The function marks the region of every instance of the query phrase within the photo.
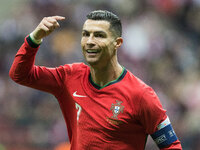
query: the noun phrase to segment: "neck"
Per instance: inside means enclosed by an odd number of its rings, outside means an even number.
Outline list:
[[[100,68],[96,67],[90,66],[91,76],[94,82],[102,87],[103,86],[112,81],[116,80],[121,74],[123,70],[123,69],[119,63],[118,62],[116,63],[107,64],[106,66]]]

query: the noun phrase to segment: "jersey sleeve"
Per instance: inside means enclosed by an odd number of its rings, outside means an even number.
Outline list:
[[[147,134],[151,134],[155,132],[158,124],[167,118],[166,111],[167,110],[164,110],[161,104],[159,99],[156,94],[153,90],[153,89],[149,87],[148,89],[147,87],[141,98],[140,105],[140,120]]]
[[[164,148],[159,149],[161,150],[182,150],[181,142],[178,140],[177,140],[168,146]]]
[[[22,85],[23,85],[40,90],[51,93],[55,95],[59,94],[62,90],[63,86],[63,82],[68,74],[70,74],[71,69],[70,65],[61,66],[57,68],[49,68],[41,66],[38,66],[34,65],[35,61],[35,57],[37,52],[39,48],[39,45],[36,45],[30,41],[29,37],[25,37],[25,41],[18,51],[15,57],[9,73],[10,77],[16,82]]]
[[[140,107],[141,107],[140,118],[142,124],[144,128],[146,133],[151,135],[158,131],[158,125],[159,125],[167,118],[166,111],[162,106],[158,97],[152,88],[150,88],[150,87],[146,89],[141,98]],[[181,144],[179,140],[178,139],[174,141],[174,142],[163,148],[159,148],[162,150],[182,150]]]

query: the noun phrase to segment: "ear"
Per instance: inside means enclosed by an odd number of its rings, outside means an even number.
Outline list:
[[[121,48],[121,46],[123,42],[123,38],[122,37],[118,37],[119,38],[116,38],[115,43],[115,47],[117,50],[120,46]]]

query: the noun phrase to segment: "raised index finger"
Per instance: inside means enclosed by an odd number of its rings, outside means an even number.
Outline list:
[[[56,21],[61,20],[65,20],[65,17],[61,16],[52,16],[52,18],[58,20]]]

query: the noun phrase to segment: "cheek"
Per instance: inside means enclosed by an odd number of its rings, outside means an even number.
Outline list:
[[[101,41],[98,43],[100,44],[98,45],[104,49],[109,49],[111,45],[112,44],[107,41]]]
[[[116,52],[115,48],[113,44],[110,44],[108,47],[108,52],[111,57],[115,55],[116,53]]]
[[[114,50],[114,46],[113,43],[108,43],[104,45],[108,48],[106,49],[109,49],[109,51],[113,51]]]
[[[81,40],[81,47],[83,48],[86,42],[86,40],[87,39],[83,38]]]
[[[85,46],[84,45],[84,43],[82,39],[81,41],[81,47]]]

